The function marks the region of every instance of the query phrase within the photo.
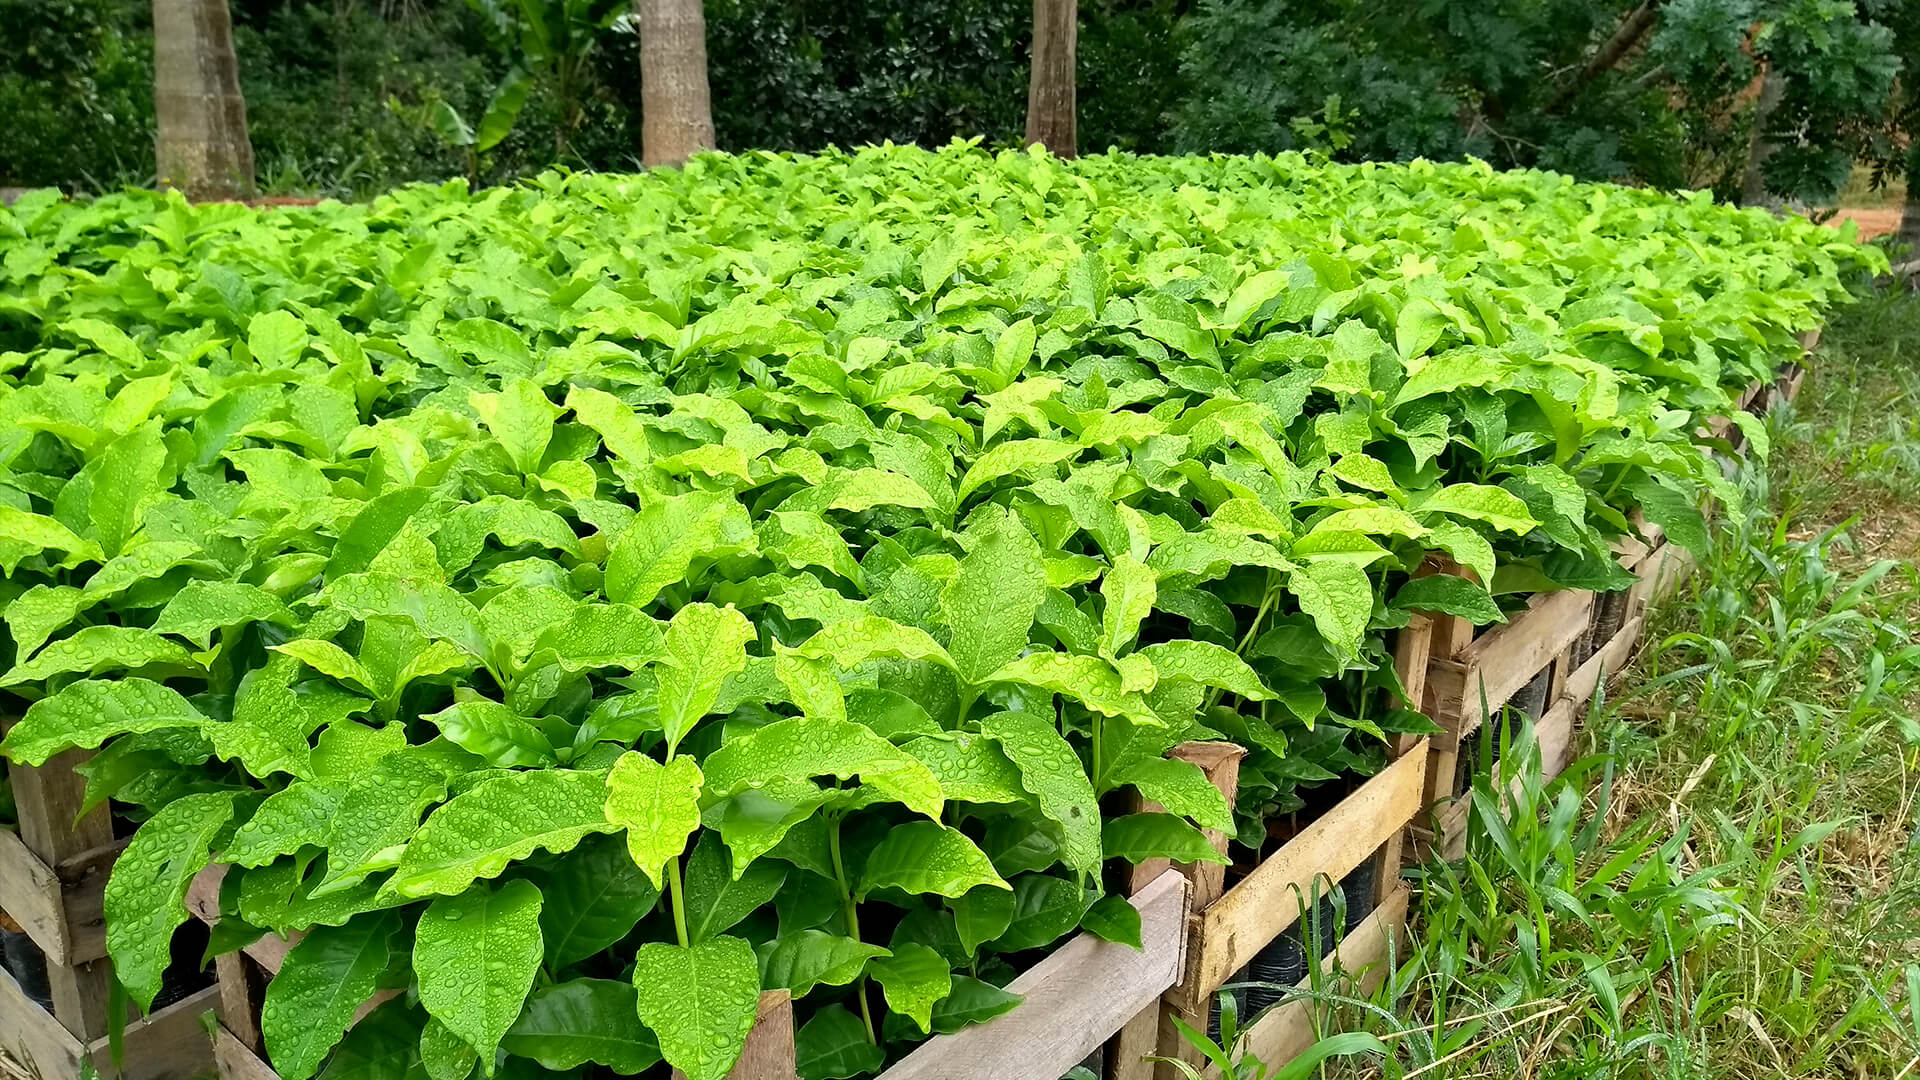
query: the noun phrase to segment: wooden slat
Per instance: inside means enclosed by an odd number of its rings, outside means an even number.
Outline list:
[[[1405,707],[1419,711],[1424,706],[1435,621],[1428,615],[1415,613],[1396,636],[1394,644],[1394,663],[1396,674],[1406,694]],[[1399,885],[1407,832],[1404,828],[1395,831],[1382,845],[1375,877],[1375,905],[1382,903]],[[1389,748],[1392,756],[1396,759],[1414,751],[1420,741],[1417,736],[1397,735]]]
[[[1078,936],[1012,982],[1007,989],[1025,996],[1023,1004],[990,1022],[929,1040],[880,1076],[882,1080],[1057,1080],[1176,982],[1180,970],[1191,887],[1185,878],[1170,870],[1131,901],[1142,916],[1142,951],[1103,941],[1087,933]]]
[[[1302,832],[1199,915],[1189,952],[1186,974],[1172,999],[1186,1006],[1206,999],[1257,953],[1296,921],[1315,879],[1339,880],[1373,854],[1389,836],[1406,827],[1423,805],[1427,744],[1423,741]]]
[[[279,1080],[278,1074],[235,1035],[222,1026],[216,1030],[214,1038],[214,1053],[220,1080]]]
[[[59,879],[55,872],[10,831],[0,829],[0,909],[17,921],[35,944],[45,952],[49,963],[67,964],[71,954]]]
[[[797,1080],[795,1037],[790,991],[782,989],[761,993],[756,1019],[741,1055],[727,1075],[726,1080]],[[672,1080],[686,1080],[685,1074],[676,1069],[671,1072]]]
[[[1389,973],[1388,959],[1403,955],[1409,892],[1404,887],[1395,890],[1372,914],[1343,939],[1337,950],[1319,963],[1329,979],[1343,974],[1333,990],[1352,997],[1365,997],[1379,987]],[[1314,1000],[1301,998],[1282,1003],[1256,1019],[1239,1040],[1241,1051],[1257,1058],[1271,1069],[1279,1069],[1304,1053],[1322,1036]],[[1204,1075],[1210,1080],[1221,1080],[1218,1069],[1209,1069]]]
[[[31,1075],[52,1079],[78,1076],[85,1048],[62,1024],[25,994],[9,972],[0,967],[0,1050],[25,1066]]]
[[[208,987],[157,1012],[126,1024],[122,1060],[116,1080],[201,1080],[215,1069],[212,1040],[201,1018],[218,1009],[218,988]],[[103,1037],[90,1042],[86,1053],[103,1077],[116,1077],[111,1041]]]
[[[1573,643],[1589,627],[1595,594],[1584,590],[1566,590],[1552,593],[1504,625],[1474,641],[1457,660],[1437,659],[1432,662],[1429,678],[1432,718],[1457,740],[1471,733],[1484,720],[1485,708],[1496,710],[1527,684],[1559,653]]]

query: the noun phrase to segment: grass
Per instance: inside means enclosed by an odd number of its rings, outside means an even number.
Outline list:
[[[1920,606],[1920,296],[1899,292],[1869,297],[1829,330],[1798,408],[1771,416],[1771,459],[1742,473],[1749,506],[1716,524],[1713,555],[1681,594],[1654,615],[1638,661],[1610,699],[1596,700],[1581,736],[1586,756],[1545,785],[1526,731],[1476,783],[1467,859],[1425,869],[1411,941],[1385,985],[1365,1001],[1318,992],[1333,1007],[1334,1059],[1276,1075],[1394,1078],[1920,1078],[1920,655],[1912,634]],[[1241,1076],[1266,1076],[1244,1058],[1235,1067]],[[1494,793],[1512,784],[1520,793],[1503,806]]]

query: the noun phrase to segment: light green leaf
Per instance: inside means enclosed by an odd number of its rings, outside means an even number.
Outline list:
[[[1121,895],[1109,894],[1097,900],[1082,918],[1080,926],[1105,941],[1126,945],[1137,950],[1142,949],[1142,922],[1140,912]]]
[[[1537,527],[1540,523],[1532,517],[1524,501],[1504,489],[1488,485],[1465,483],[1445,485],[1418,501],[1415,509],[1422,514],[1442,513],[1481,521],[1498,530],[1522,535]]]
[[[664,656],[654,669],[658,682],[658,711],[670,756],[686,733],[713,708],[726,679],[747,669],[746,645],[757,637],[752,625],[736,610],[697,602],[682,608],[673,615],[664,637]]]
[[[1000,443],[991,448],[969,467],[958,488],[957,497],[963,500],[980,487],[1004,476],[1048,468],[1081,452],[1083,448],[1077,444],[1051,439],[1034,438]]]
[[[998,389],[1013,384],[1025,370],[1032,357],[1037,333],[1034,320],[1029,317],[1019,320],[1006,327],[995,341],[993,349],[993,370],[998,380]]]
[[[117,555],[139,528],[148,503],[165,489],[170,479],[166,474],[167,454],[158,421],[151,421],[114,440],[105,450],[94,478],[89,501],[89,515],[94,527],[94,538],[107,555]]]
[[[832,659],[841,669],[852,669],[872,659],[885,658],[930,660],[952,670],[956,664],[944,648],[923,630],[877,616],[866,617],[826,626],[800,646],[799,652],[806,657]]]
[[[721,936],[688,947],[659,943],[642,945],[636,958],[632,980],[637,992],[637,1010],[640,1020],[656,1034],[664,1059],[692,1080],[722,1080],[740,1056],[757,1015],[760,986],[757,960],[752,946],[737,938]]]
[[[982,944],[998,938],[1008,930],[1014,914],[1015,898],[1012,891],[994,886],[981,886],[951,900],[948,906],[953,913],[956,931],[963,950],[969,954],[975,953]]]
[[[209,721],[176,691],[144,678],[125,678],[111,681],[95,680],[76,682],[28,707],[22,719],[9,731],[0,746],[12,760],[25,765],[40,766],[57,753],[70,748],[94,749],[113,736],[187,727],[200,727]]]
[[[858,723],[802,717],[777,721],[726,741],[702,762],[710,796],[723,797],[789,779],[829,775],[844,780],[859,775],[861,782],[927,816],[937,819],[945,802],[938,782],[925,764]]]
[[[649,501],[613,543],[606,564],[605,593],[611,601],[643,607],[653,602],[663,588],[686,579],[697,563],[754,549],[754,535],[745,508],[728,492],[698,491]]]
[[[1220,688],[1250,701],[1270,700],[1274,696],[1251,667],[1233,651],[1212,642],[1186,639],[1179,639],[1146,646],[1138,654],[1151,661],[1160,681],[1184,677],[1205,686]]]
[[[630,751],[622,756],[606,778],[605,814],[609,823],[625,828],[631,857],[656,888],[663,887],[662,871],[668,860],[678,857],[686,848],[687,840],[700,825],[699,800],[703,778],[699,768],[690,758],[676,757],[662,765],[637,752]]]
[[[587,836],[616,830],[604,817],[605,781],[598,773],[563,770],[543,770],[510,774],[481,781],[434,810],[409,843],[395,873],[382,893],[408,898],[457,893],[478,879],[498,876],[511,863],[541,850],[565,853]]]
[[[496,768],[520,768],[556,765],[554,751],[547,738],[533,722],[520,716],[505,704],[477,698],[458,702],[439,712],[421,717],[436,726],[450,742],[478,756]]]
[[[169,600],[152,627],[155,633],[180,635],[204,650],[209,647],[212,632],[254,622],[267,622],[282,626],[291,626],[295,618],[279,598],[256,586],[241,581],[189,581]]]
[[[1100,814],[1093,787],[1077,754],[1046,718],[1023,712],[1003,712],[988,717],[981,722],[982,731],[996,742],[1019,769],[1025,788],[1036,797],[1041,812],[1061,827],[1065,835],[1062,860],[1072,869],[1089,874],[1097,872],[1101,858],[1099,843]]]
[[[563,410],[551,403],[538,385],[528,378],[514,378],[506,382],[499,393],[471,393],[468,400],[488,429],[507,450],[510,457],[522,474],[531,475],[536,472],[552,436],[553,424]]]
[[[1111,786],[1132,785],[1146,799],[1160,804],[1172,813],[1189,818],[1204,827],[1229,831],[1233,829],[1232,811],[1223,793],[1211,783],[1197,766],[1187,761],[1157,757],[1137,757],[1116,768],[1106,779]]]
[[[436,898],[419,917],[412,959],[422,1004],[453,1033],[479,1052],[483,1073],[493,1075],[496,1049],[521,1012],[543,956],[539,920],[542,899],[538,888],[528,881],[516,879],[495,889],[482,885],[455,896]]]
[[[220,835],[230,826],[237,791],[190,793],[168,804],[140,826],[115,863],[104,892],[104,911],[107,923],[106,943],[117,976],[141,1011],[148,1010],[161,987],[163,973],[170,964],[173,932],[189,917],[184,901],[189,883],[207,864]]]
[[[1373,612],[1374,592],[1365,570],[1348,562],[1331,560],[1306,563],[1289,575],[1288,585],[1298,599],[1302,611],[1312,618],[1321,635],[1342,655],[1355,656]]]
[[[1039,651],[1022,657],[993,673],[987,681],[1016,682],[1073,698],[1094,711],[1106,716],[1122,717],[1159,727],[1160,722],[1138,693],[1127,690],[1120,674],[1110,662],[1098,657]]]
[[[922,944],[905,941],[892,950],[892,955],[872,961],[868,966],[869,973],[880,984],[890,1010],[908,1017],[924,1032],[931,1030],[931,1013],[935,1004],[949,995],[952,989],[952,973],[946,961],[938,952]],[[992,889],[987,891],[1011,901],[1011,894],[1008,890]]]
[[[1015,515],[999,515],[974,541],[973,549],[960,562],[958,572],[942,593],[941,603],[952,632],[947,650],[961,679],[973,686],[983,682],[1016,658],[1027,643],[1034,616],[1046,596],[1047,583],[1039,546]]]
[[[90,675],[111,670],[136,670],[150,666],[162,666],[191,671],[199,667],[184,647],[143,628],[112,625],[95,625],[82,628],[70,636],[50,643],[28,661],[17,664],[0,679],[0,688],[31,682],[41,682],[58,675],[81,673]]]
[[[1132,645],[1138,634],[1140,624],[1151,611],[1157,596],[1157,572],[1129,555],[1120,555],[1102,580],[1101,591],[1103,601],[1101,650],[1104,656],[1117,657]]]

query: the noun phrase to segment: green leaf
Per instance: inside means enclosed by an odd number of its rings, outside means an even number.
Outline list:
[[[942,594],[941,604],[952,631],[947,650],[961,679],[976,686],[1019,656],[1048,587],[1038,544],[1014,515],[998,515],[992,524],[981,529],[957,573]]]
[[[246,822],[240,825],[222,855],[222,862],[241,867],[264,866],[282,856],[295,854],[305,846],[324,847],[334,827],[334,816],[345,789],[344,785],[330,781],[296,781],[284,789],[267,797]]]
[[[1210,782],[1200,768],[1188,761],[1156,757],[1139,757],[1127,761],[1115,768],[1106,779],[1111,786],[1132,785],[1147,800],[1158,803],[1174,814],[1189,818],[1203,827],[1231,831],[1233,827],[1232,811],[1223,793]]]
[[[404,617],[428,638],[445,641],[485,664],[492,660],[491,649],[479,615],[471,601],[444,584],[398,578],[388,574],[368,572],[331,580],[322,594],[324,603],[354,619],[366,620],[379,616]]]
[[[289,950],[278,973],[269,981],[261,1007],[260,1030],[271,1062],[282,1080],[307,1080],[352,1024],[356,1012],[374,993],[392,958],[390,942],[400,922],[392,912],[381,912],[354,919],[339,927],[316,927]]]
[[[909,1018],[924,1032],[931,1031],[931,1013],[934,1006],[951,993],[953,976],[944,956],[922,944],[907,942],[897,946],[889,956],[874,960],[868,966],[869,974],[880,984],[889,1009]],[[1011,893],[1001,890],[984,890],[1010,899]]]
[[[984,943],[999,937],[1006,932],[1013,918],[1015,899],[1013,892],[1008,889],[994,886],[981,886],[951,900],[949,905],[954,917],[956,931],[964,951],[971,956]]]
[[[877,616],[868,616],[823,627],[802,645],[798,652],[810,658],[829,659],[843,669],[852,669],[872,659],[885,658],[932,661],[950,669],[955,667],[954,661],[940,644],[922,629]]]
[[[986,1022],[1017,1007],[1024,1000],[1021,996],[969,976],[953,975],[951,993],[933,1008],[931,1016],[933,1031],[942,1034],[948,1034]]]
[[[1151,662],[1159,680],[1188,679],[1201,685],[1220,688],[1249,701],[1271,700],[1275,695],[1264,684],[1254,670],[1232,650],[1208,641],[1182,639],[1146,646],[1139,654]]]
[[[1101,650],[1104,656],[1117,657],[1133,644],[1138,634],[1140,624],[1151,611],[1157,597],[1157,572],[1129,555],[1120,555],[1102,580],[1101,591],[1103,603]]]
[[[605,814],[609,822],[625,829],[632,859],[657,889],[663,887],[662,871],[668,861],[678,857],[686,848],[688,838],[699,828],[701,818],[699,804],[703,775],[691,758],[673,758],[663,765],[640,753],[631,750],[620,758],[606,779]]]
[[[166,476],[167,456],[159,422],[152,421],[110,442],[102,457],[89,497],[89,517],[94,527],[94,538],[108,556],[120,554],[128,541],[139,529],[148,503],[166,488],[171,478]]]
[[[472,135],[472,146],[477,153],[484,153],[500,143],[510,132],[526,101],[534,80],[524,69],[515,66],[495,89],[476,132]]]
[[[181,728],[199,728],[209,721],[175,690],[142,678],[125,678],[111,681],[93,680],[72,683],[53,695],[31,704],[22,719],[8,732],[0,747],[14,762],[38,767],[55,755],[69,748],[93,749],[115,736]]]
[[[1025,788],[1034,795],[1043,814],[1062,827],[1065,839],[1061,857],[1068,867],[1087,874],[1097,873],[1101,858],[1099,838],[1100,816],[1094,789],[1076,752],[1045,718],[1022,712],[1003,712],[988,717],[980,723],[984,734],[995,740],[1018,768]]]
[[[550,402],[538,384],[527,378],[515,378],[506,382],[499,393],[471,393],[468,400],[491,433],[506,448],[511,459],[522,474],[530,475],[536,472],[552,436],[553,424],[563,410]],[[476,149],[484,150],[488,147],[476,141]],[[485,138],[485,121],[483,121],[481,141]]]
[[[859,891],[862,897],[878,888],[897,888],[910,894],[928,893],[957,898],[980,884],[1006,886],[985,854],[965,835],[936,821],[911,821],[892,828],[868,856]]]
[[[431,1080],[466,1080],[471,1076],[478,1061],[478,1052],[452,1032],[437,1018],[429,1016],[421,1032],[418,1050],[421,1066]]]
[[[478,879],[498,876],[511,863],[540,850],[567,852],[588,835],[616,830],[604,817],[605,782],[598,773],[563,770],[545,770],[510,774],[481,781],[433,811],[409,843],[395,873],[382,892],[407,899],[458,893]]]
[[[657,903],[661,892],[635,864],[623,841],[611,835],[587,837],[568,857],[557,861],[540,882],[544,900],[540,916],[548,968],[557,972],[605,951],[628,936]]]
[[[501,1047],[511,1055],[532,1060],[549,1070],[567,1070],[590,1064],[602,1065],[621,1075],[639,1074],[662,1060],[657,1038],[639,1022],[636,991],[632,983],[596,978],[579,978],[541,987],[529,995],[523,1012],[502,1038]]]
[[[955,732],[910,739],[901,748],[927,765],[938,781],[946,799],[988,804],[1022,803],[1027,799],[1019,772],[993,740],[963,732]]]
[[[889,950],[860,942],[854,939],[811,929],[781,936],[758,947],[756,951],[760,970],[760,986],[766,989],[787,988],[795,999],[802,998],[818,985],[841,986],[852,982],[861,975],[872,958],[890,956]]]
[[[1142,925],[1140,912],[1122,896],[1110,893],[1096,901],[1082,918],[1079,926],[1106,941],[1126,945],[1137,950],[1142,949]]]
[[[418,1054],[421,1026],[417,1016],[404,999],[395,999],[376,1008],[350,1029],[320,1075],[319,1080],[422,1080],[424,1073]]]
[[[1000,952],[1015,952],[1047,946],[1075,929],[1088,909],[1092,896],[1078,883],[1046,874],[1025,874],[1014,879],[1014,911],[1008,929],[991,943]]]
[[[1505,489],[1482,484],[1454,483],[1440,488],[1418,502],[1414,509],[1423,514],[1443,513],[1483,522],[1498,530],[1522,535],[1539,526],[1539,522],[1532,517],[1525,502]]]
[[[149,1009],[161,986],[162,976],[170,961],[173,932],[189,916],[183,900],[191,880],[206,866],[220,835],[230,827],[237,791],[192,793],[174,800],[141,825],[115,863],[104,892],[104,910],[108,926],[105,940],[117,977],[143,1012]]]
[[[1438,613],[1467,618],[1477,625],[1504,622],[1506,618],[1487,590],[1478,584],[1453,575],[1435,574],[1409,580],[1396,593],[1391,603],[1393,608]]]
[[[842,1005],[830,1005],[820,1010],[800,1028],[796,1035],[797,1068],[802,1080],[841,1080],[878,1072],[885,1063],[885,1052],[871,1041],[862,1021]]]
[[[1341,654],[1350,657],[1356,655],[1373,612],[1374,590],[1365,570],[1351,563],[1340,561],[1317,561],[1301,566],[1289,575],[1288,584],[1297,597],[1302,611],[1312,618],[1321,635]]]
[[[658,711],[670,755],[688,731],[713,709],[725,680],[747,669],[746,645],[757,637],[752,625],[737,610],[698,603],[686,606],[674,614],[665,633],[664,656],[654,670],[658,679]]]
[[[334,810],[331,828],[325,840],[328,870],[324,879],[313,891],[321,897],[341,893],[365,881],[371,874],[393,868],[404,855],[404,846],[417,832],[424,812],[447,797],[448,773],[411,748],[387,755],[348,783]]]
[[[78,673],[91,675],[111,670],[136,670],[151,666],[162,666],[192,671],[198,668],[190,654],[181,646],[146,629],[124,626],[96,625],[82,628],[70,636],[50,643],[30,660],[17,664],[0,679],[0,688],[31,682],[43,682],[55,676]]]
[[[1015,682],[1066,696],[1105,716],[1122,717],[1153,726],[1161,724],[1139,693],[1128,690],[1120,674],[1110,662],[1098,657],[1036,651],[1024,656],[993,673],[987,681]]]
[[[1166,858],[1177,863],[1213,862],[1223,865],[1229,860],[1214,848],[1197,828],[1175,816],[1163,813],[1138,813],[1111,819],[1102,827],[1102,838],[1105,857],[1121,859],[1136,864],[1155,858]]]
[[[279,598],[256,586],[240,582],[194,580],[188,582],[169,600],[152,627],[155,633],[180,635],[204,650],[209,647],[212,632],[255,622],[267,622],[282,626],[291,626],[295,618]]]
[[[1006,327],[994,342],[992,369],[998,381],[997,388],[1002,389],[1014,383],[1025,370],[1032,357],[1037,334],[1034,320],[1030,317],[1019,320]],[[961,491],[961,498],[965,498],[965,491]]]
[[[697,562],[753,550],[753,531],[744,507],[729,493],[698,491],[648,502],[613,543],[606,565],[605,594],[612,601],[643,607],[653,602],[663,588],[686,579]]]
[[[78,535],[54,518],[27,512],[9,504],[0,504],[0,569],[10,576],[23,560],[52,549],[67,553],[58,565],[69,567],[88,561],[100,561],[105,557],[99,545]]]
[[[979,488],[999,478],[1014,474],[1034,475],[1082,452],[1084,448],[1076,444],[1052,439],[1034,438],[1000,443],[991,448],[968,468],[957,490],[957,497],[962,501]]]
[[[1629,485],[1628,490],[1640,505],[1647,519],[1662,529],[1670,541],[1702,559],[1710,557],[1712,545],[1705,519],[1699,508],[1696,496],[1690,497],[1647,477]]]
[[[436,898],[419,917],[412,959],[422,1004],[453,1033],[479,1052],[483,1073],[493,1075],[496,1047],[520,1015],[540,965],[543,950],[538,917],[543,897],[531,882],[520,880],[505,883],[496,890],[482,884],[459,895]]]
[[[554,751],[547,738],[533,722],[521,717],[506,705],[483,699],[460,701],[439,712],[425,716],[450,742],[478,756],[496,768],[519,768],[551,766],[557,763]]]
[[[665,1061],[685,1074],[688,1080],[722,1080],[740,1056],[758,1012],[759,974],[753,947],[739,938],[720,936],[688,947],[659,943],[642,945],[636,957],[632,980],[637,992],[637,1012],[642,1022],[656,1034]]]
[[[842,780],[858,776],[862,783],[926,816],[937,820],[945,801],[937,780],[922,762],[861,725],[851,722],[802,717],[776,721],[724,742],[702,763],[710,796],[726,797],[751,787],[766,786],[781,780],[829,775]]]
[[[787,867],[771,861],[756,863],[737,873],[732,872],[723,847],[704,833],[683,867],[689,939],[697,943],[724,932],[772,900],[787,877]]]

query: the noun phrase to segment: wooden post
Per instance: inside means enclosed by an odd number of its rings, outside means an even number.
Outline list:
[[[740,1057],[727,1075],[727,1080],[797,1080],[795,1039],[790,992],[784,989],[762,992],[756,1019]],[[686,1080],[685,1074],[676,1069],[672,1073],[673,1080]]]
[[[57,755],[38,768],[9,763],[8,770],[16,804],[20,839],[44,864],[57,870],[66,862],[113,843],[110,817],[103,806],[82,817],[79,812],[84,803],[85,781],[73,769],[91,756],[90,752],[75,750]],[[106,1034],[109,1026],[108,998],[111,979],[109,964],[104,958],[68,965],[49,963],[47,968],[54,1015],[82,1043]]]
[[[1405,707],[1418,710],[1423,707],[1436,618],[1422,613],[1414,613],[1396,636],[1394,648],[1394,667],[1405,693]],[[1375,906],[1385,902],[1399,886],[1400,868],[1403,861],[1407,830],[1403,828],[1396,831],[1382,846],[1375,878]],[[1389,749],[1391,757],[1396,759],[1412,750],[1419,740],[1419,735],[1397,735]]]

